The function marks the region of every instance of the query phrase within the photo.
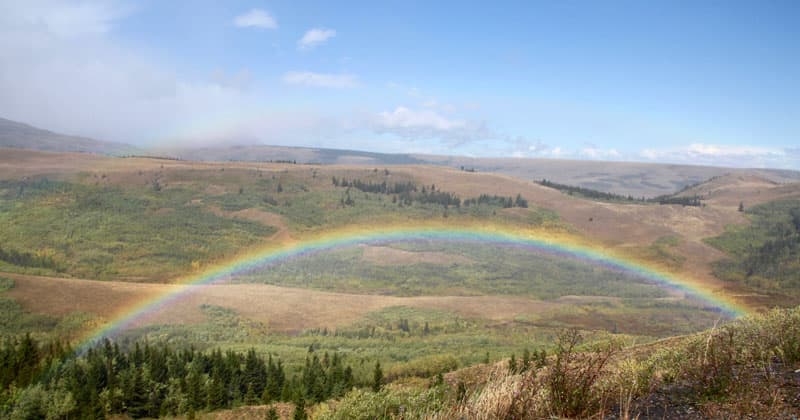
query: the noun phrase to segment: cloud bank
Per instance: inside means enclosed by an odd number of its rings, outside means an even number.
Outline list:
[[[101,139],[144,144],[167,138],[186,127],[192,127],[221,115],[243,114],[258,106],[256,99],[247,91],[252,77],[246,69],[229,76],[221,72],[208,80],[186,80],[147,53],[112,40],[109,34],[132,9],[114,1],[89,0],[76,3],[48,0],[17,2],[0,0],[0,116],[68,134],[77,134]]]
[[[373,127],[376,132],[393,134],[403,138],[412,139],[440,139],[453,146],[461,145],[476,141],[490,139],[494,136],[484,122],[479,122],[448,118],[431,109],[414,110],[400,105],[392,111],[385,111],[378,113],[374,119]]]
[[[800,153],[795,149],[788,148],[784,149],[754,146],[730,145],[693,143],[686,146],[669,148],[652,148],[644,149],[639,153],[639,157],[649,161],[682,163],[700,165],[764,168],[768,167],[785,168],[800,167]]]

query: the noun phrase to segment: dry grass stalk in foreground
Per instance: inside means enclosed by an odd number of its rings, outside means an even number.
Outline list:
[[[434,417],[441,418],[482,419],[599,418],[629,419],[634,418],[752,418],[756,419],[797,418],[800,410],[800,308],[777,310],[739,320],[704,333],[667,342],[661,347],[649,347],[651,351],[644,355],[636,348],[619,352],[619,347],[611,344],[578,352],[581,335],[576,331],[567,331],[559,338],[555,355],[548,360],[548,366],[519,373],[510,372],[496,367],[482,384],[476,384],[471,395],[446,407]]]

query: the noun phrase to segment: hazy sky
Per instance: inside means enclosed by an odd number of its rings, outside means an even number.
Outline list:
[[[0,116],[61,132],[144,145],[256,143],[362,149],[374,151],[657,161],[745,166],[800,168],[800,1],[523,1],[517,2],[417,1],[312,2],[298,1],[114,1],[0,0]]]

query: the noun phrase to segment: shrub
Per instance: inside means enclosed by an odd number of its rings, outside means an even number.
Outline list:
[[[605,373],[605,367],[618,348],[616,344],[598,345],[588,352],[578,352],[578,347],[584,339],[579,332],[573,328],[562,333],[558,339],[554,362],[552,363],[546,383],[549,392],[551,408],[554,414],[566,417],[584,417],[598,409],[604,401],[605,396],[601,387],[597,386],[600,379]]]
[[[376,393],[361,389],[357,389],[350,392],[337,402],[320,405],[313,414],[313,418],[322,420],[333,419],[369,419],[398,417],[405,418],[419,418],[428,417],[442,408],[444,397],[443,391],[440,387],[427,389],[411,388],[399,388],[387,387]]]
[[[443,355],[434,355],[417,358],[406,363],[393,366],[386,374],[386,379],[389,381],[400,378],[414,376],[424,378],[432,377],[438,374],[445,373],[457,369],[459,364],[458,360],[455,356],[448,354]]]

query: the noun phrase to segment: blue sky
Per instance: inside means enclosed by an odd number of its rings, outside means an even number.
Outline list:
[[[0,116],[64,132],[151,146],[258,143],[445,154],[652,161],[800,169],[800,3],[793,1],[620,1],[422,2],[176,1],[90,0],[82,1],[32,0],[24,2],[0,0],[0,93]]]

